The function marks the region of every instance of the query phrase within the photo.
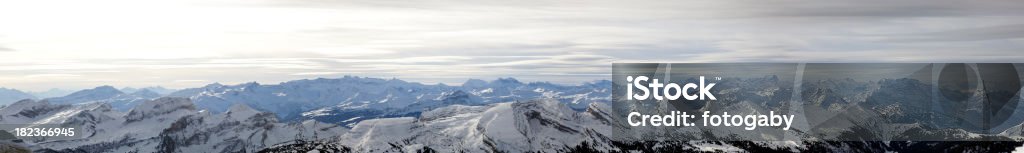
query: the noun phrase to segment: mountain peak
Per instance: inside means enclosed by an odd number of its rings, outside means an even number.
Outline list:
[[[148,89],[142,88],[144,89],[139,90],[135,92],[131,93],[131,95],[140,97],[145,98],[153,98],[160,97],[160,94],[155,92]]]
[[[233,112],[250,111],[254,111],[254,109],[253,109],[247,105],[242,103],[232,105],[229,109],[228,112]]]
[[[257,86],[261,85],[257,82],[253,81],[252,82],[248,82],[240,85],[247,86]]]
[[[47,101],[38,101],[30,99],[23,99],[25,100],[20,100],[11,104],[6,107],[2,109],[0,109],[0,111],[8,111],[6,110],[15,111],[19,111],[26,108],[39,105],[49,105]],[[6,112],[0,112],[0,114],[5,115],[10,115]]]
[[[521,82],[514,78],[510,77],[506,78],[499,78],[496,80],[492,81],[492,83],[512,84],[521,84]]]
[[[487,85],[487,82],[483,80],[477,79],[469,79],[461,85],[464,87],[471,88],[483,87]]]
[[[136,88],[132,87],[124,87],[119,90],[125,93],[134,93],[138,92],[142,90],[148,90],[154,93],[156,93],[162,95],[171,93],[175,91],[175,90],[165,88],[161,86],[151,86],[147,87]]]
[[[475,96],[462,90],[456,90],[456,91],[449,93],[444,94],[440,99],[443,103],[447,105],[456,104],[470,104],[474,102],[478,102],[483,100],[478,97],[475,97]]]
[[[114,87],[104,85],[106,86],[101,86],[91,89],[87,89],[75,92],[63,97],[48,98],[47,100],[57,104],[67,104],[87,102],[98,100],[108,99],[119,96],[125,94]]]
[[[209,84],[203,87],[204,88],[214,88],[223,87],[224,85],[218,82],[214,82],[216,83]]]
[[[21,100],[26,99],[35,99],[36,97],[32,95],[22,91],[16,89],[0,88],[0,105],[11,103]]]
[[[12,105],[22,104],[27,103],[34,103],[37,101],[30,99],[22,99],[24,100],[20,100],[16,102],[13,104]]]
[[[170,113],[178,111],[178,110],[195,111],[196,107],[192,103],[192,102],[189,98],[169,97],[163,97],[156,99],[147,101],[137,106],[131,110],[125,118],[127,119],[127,122],[139,121],[143,119],[151,117]]]
[[[50,89],[45,91],[35,92],[29,92],[29,94],[41,99],[57,97],[60,97],[68,95],[74,92],[74,90],[68,90],[56,88],[52,88]]]
[[[92,89],[88,89],[77,92],[76,93],[82,92],[83,93],[101,94],[110,95],[114,95],[123,94],[123,92],[117,89],[112,86],[106,85],[102,86],[99,86]],[[74,95],[75,93],[71,94]]]
[[[244,119],[260,113],[260,111],[254,109],[243,103],[237,103],[233,105],[232,105],[225,114],[229,116],[231,118],[240,119]]]
[[[95,90],[115,90],[120,91],[112,86],[106,85],[102,85],[104,86],[99,86],[92,89]]]
[[[132,93],[137,91],[141,89],[130,87],[124,87],[120,89],[119,90],[123,92]]]

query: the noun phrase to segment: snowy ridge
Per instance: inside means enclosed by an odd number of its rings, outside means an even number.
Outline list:
[[[261,112],[242,105],[232,107],[230,112],[222,114],[212,114],[208,112],[197,110],[190,100],[183,98],[160,98],[142,103],[127,113],[115,112],[108,103],[70,104],[52,104],[46,101],[23,100],[9,107],[0,109],[0,113],[3,117],[0,124],[40,123],[74,125],[83,129],[80,139],[62,140],[31,139],[26,141],[37,151],[44,150],[67,152],[229,152],[255,151],[273,145],[296,140],[307,140],[328,139],[348,130],[340,126],[312,121],[285,123],[279,123],[273,113]]]
[[[225,112],[232,105],[242,103],[253,107],[254,109],[276,113],[284,121],[315,119],[319,121],[344,125],[352,125],[364,119],[387,117],[415,116],[423,111],[450,105],[484,105],[494,103],[544,98],[553,99],[566,103],[573,109],[582,110],[591,102],[610,102],[610,81],[600,81],[573,86],[552,84],[544,82],[524,83],[511,78],[501,78],[495,81],[469,80],[463,86],[427,85],[394,79],[363,78],[347,76],[342,78],[289,81],[274,85],[265,85],[253,82],[236,85],[211,84],[200,88],[184,89],[168,95],[172,97],[186,97],[194,100],[197,107],[217,113]]]
[[[88,89],[72,93],[66,96],[50,98],[45,99],[45,100],[55,104],[72,104],[95,103],[109,103],[115,109],[119,111],[126,111],[145,101],[160,97],[160,94],[154,92],[146,89],[138,90],[132,93],[125,93],[111,86],[101,86],[92,89]]]
[[[177,91],[173,89],[169,89],[159,86],[154,86],[152,87],[135,88],[129,87],[125,87],[120,89],[120,91],[127,93],[135,93],[141,91],[147,90],[158,95],[166,95],[174,92]]]
[[[740,141],[611,141],[613,126],[620,126],[608,101],[610,97],[610,82],[601,81],[574,86],[566,86],[547,83],[524,83],[507,77],[492,81],[470,80],[461,86],[426,85],[393,79],[347,77],[335,79],[297,80],[274,85],[251,83],[232,85],[211,84],[204,87],[181,90],[166,97],[142,100],[134,103],[125,111],[120,111],[110,99],[130,95],[139,96],[154,95],[152,91],[141,90],[128,94],[115,92],[104,86],[65,97],[80,97],[88,100],[66,100],[54,104],[51,99],[18,101],[0,109],[0,124],[15,123],[39,123],[79,125],[83,128],[82,139],[62,140],[30,139],[25,141],[36,150],[66,152],[208,152],[307,151],[402,152],[434,151],[439,152],[622,152],[766,151],[789,152],[937,152],[1004,151],[1022,145],[1015,141],[975,143],[948,142],[868,141],[831,142],[811,141],[780,141],[762,142]],[[794,91],[776,77],[768,76],[720,84],[720,100],[733,102],[714,106],[751,114],[783,110],[763,109],[789,105],[784,101],[795,96],[807,100],[795,105],[807,105],[786,111],[800,113],[808,111],[834,111],[839,110],[867,112],[904,120],[907,124],[883,128],[894,129],[888,133],[856,133],[889,138],[933,123],[919,122],[908,116],[926,113],[890,101],[896,97],[924,97],[920,82],[908,80],[885,80],[874,82],[859,82],[852,80],[827,80],[805,83],[801,91]],[[1006,124],[996,128],[1007,129],[1000,135],[1020,141],[1023,124]],[[812,127],[814,117],[798,117],[797,130]],[[875,94],[881,89],[913,91],[911,95],[895,95]],[[805,133],[794,130],[783,133],[785,137],[812,138]],[[979,137],[969,131],[959,130],[948,133],[971,138]],[[701,110],[713,103],[693,103],[692,108]],[[614,109],[651,109],[646,106],[633,106]],[[759,128],[756,132],[780,132],[776,129]],[[834,125],[845,129],[862,128],[858,126]],[[665,134],[657,131],[632,131],[649,134]],[[717,136],[730,134],[722,131],[707,134]],[[1024,118],[1022,114],[1013,114],[1012,119]]]
[[[353,148],[357,152],[407,152],[429,150],[444,152],[492,152],[496,151],[515,152],[541,151],[546,152],[558,152],[566,146],[575,146],[588,142],[592,144],[608,144],[607,136],[611,127],[598,119],[608,117],[595,117],[593,113],[574,111],[553,99],[521,102],[512,102],[492,104],[484,106],[469,106],[455,105],[424,112],[420,118],[408,117],[365,120],[357,124],[347,133],[340,137],[340,144]],[[595,145],[599,147],[610,149],[609,146]]]

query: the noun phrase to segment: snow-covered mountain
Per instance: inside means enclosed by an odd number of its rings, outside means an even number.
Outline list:
[[[78,91],[70,94],[66,96],[49,98],[43,99],[50,103],[57,104],[72,104],[95,103],[108,103],[116,110],[124,112],[145,101],[161,97],[161,94],[145,89],[140,90],[130,93],[126,93],[110,86],[100,86],[95,88]]]
[[[36,97],[30,94],[21,91],[16,89],[0,88],[0,105],[6,105],[25,99],[35,99]]]
[[[330,138],[348,130],[340,126],[312,121],[288,123],[279,123],[272,113],[260,112],[243,105],[235,105],[223,114],[213,114],[197,109],[190,100],[183,98],[161,98],[147,101],[124,113],[113,110],[109,103],[93,103],[73,105],[67,104],[53,104],[47,101],[23,100],[0,110],[0,124],[61,124],[82,128],[81,138],[65,140],[30,139],[25,142],[31,144],[33,149],[39,151],[76,152],[251,152],[276,144],[297,140],[315,140],[319,138]]]
[[[155,93],[159,95],[166,95],[174,92],[178,90],[170,89],[168,89],[161,86],[153,86],[151,87],[144,87],[140,88],[126,87],[120,89],[120,91],[127,93],[134,93],[140,91],[147,90],[151,92]]]
[[[210,84],[203,87],[178,90],[172,93],[160,93],[172,91],[163,87],[131,88],[124,88],[120,90],[110,86],[103,86],[79,91],[60,97],[45,98],[49,103],[60,104],[109,103],[116,110],[124,112],[145,101],[164,96],[189,98],[195,101],[195,105],[200,109],[204,109],[216,114],[224,112],[231,106],[238,104],[245,104],[259,110],[275,113],[280,120],[289,121],[311,119],[350,126],[364,119],[387,117],[416,116],[422,111],[454,104],[471,105],[484,105],[492,103],[548,98],[570,104],[571,108],[579,110],[585,108],[591,102],[610,102],[610,81],[605,80],[585,83],[580,85],[561,85],[544,82],[524,83],[512,78],[500,78],[490,82],[472,78],[460,86],[450,86],[442,84],[428,85],[394,79],[383,79],[346,76],[342,78],[328,79],[298,80],[266,85],[253,82],[234,85]]]
[[[553,99],[531,101],[499,103],[482,106],[474,106],[454,105],[423,112],[420,117],[405,117],[367,120],[361,122],[339,138],[339,144],[352,148],[357,152],[407,152],[429,150],[441,152],[491,152],[495,151],[514,152],[565,152],[568,146],[577,146],[583,144],[595,144],[591,147],[607,150],[611,149],[609,137],[611,130],[607,119],[610,114],[602,112],[607,105],[593,102],[585,112],[578,112]]]
[[[46,98],[59,97],[65,96],[74,92],[76,92],[74,90],[70,90],[54,88],[45,91],[41,91],[27,92],[30,94],[38,98],[42,99]]]
[[[289,81],[274,85],[265,85],[253,82],[236,85],[211,84],[200,88],[183,89],[169,95],[171,97],[187,97],[193,99],[198,107],[217,113],[225,111],[229,106],[240,103],[249,105],[257,109],[276,113],[280,119],[288,121],[299,119],[311,119],[350,126],[359,121],[372,118],[414,116],[425,110],[456,104],[467,105],[484,105],[493,103],[526,100],[542,98],[550,98],[569,104],[572,109],[584,109],[589,103],[610,101],[610,81],[591,82],[580,85],[558,85],[544,82],[524,83],[511,78],[503,78],[488,82],[480,80],[469,80],[461,86],[450,86],[442,84],[428,85],[393,79],[364,78],[347,76],[339,79],[318,79]]]
[[[235,105],[220,115],[198,110],[185,98],[159,98],[140,105],[128,113],[113,111],[107,103],[96,103],[74,105],[49,103],[45,101],[24,100],[0,111],[0,124],[15,123],[40,123],[80,125],[84,128],[83,138],[66,140],[29,139],[31,148],[40,152],[238,152],[275,151],[304,152],[308,150],[348,152],[582,152],[680,152],[710,151],[843,152],[928,151],[1008,151],[1022,144],[1018,142],[988,142],[970,143],[948,142],[875,142],[871,141],[831,142],[805,141],[801,142],[695,141],[620,142],[611,140],[613,122],[609,106],[603,103],[592,103],[583,111],[572,110],[566,104],[551,99],[498,103],[479,106],[453,105],[423,112],[419,117],[382,118],[362,121],[350,130],[336,125],[311,121],[292,123],[279,123],[272,114],[256,111],[243,105]]]
[[[78,91],[65,96],[59,97],[49,98],[45,99],[51,103],[58,104],[69,104],[86,103],[99,101],[103,101],[115,98],[120,95],[126,94],[111,86],[100,86],[95,88]]]
[[[272,151],[304,152],[308,151],[363,152],[980,152],[1004,152],[1013,150],[1024,142],[1016,141],[961,142],[951,141],[916,142],[910,141],[762,141],[680,141],[672,140],[650,141],[614,141],[613,125],[615,121],[608,105],[603,103],[592,103],[583,111],[571,110],[566,104],[549,99],[499,103],[480,106],[453,105],[423,112],[420,117],[401,117],[364,120],[336,139],[317,141],[308,141],[289,143],[272,146],[262,151]],[[793,131],[796,135],[801,132]]]
[[[990,140],[1007,140],[996,142],[987,141],[971,142],[850,141],[834,142],[809,140],[816,137],[803,130],[784,131],[783,135],[809,141],[614,141],[614,127],[622,126],[609,103],[611,85],[607,80],[577,85],[558,85],[547,83],[523,83],[514,79],[504,78],[492,81],[470,80],[460,86],[427,85],[392,79],[346,77],[337,79],[296,80],[274,85],[251,83],[232,85],[211,84],[200,88],[183,89],[166,97],[156,98],[161,94],[146,90],[128,93],[106,86],[81,91],[62,97],[39,100],[22,100],[0,109],[0,124],[58,124],[80,126],[82,138],[68,140],[46,139],[25,139],[33,150],[44,152],[278,152],[332,151],[339,152],[654,152],[740,151],[811,152],[935,152],[1008,151],[1022,145],[1024,124],[1007,125],[996,128],[1007,130],[993,137],[982,137],[965,130],[944,133]],[[850,80],[825,80],[803,83],[801,90],[795,91],[777,77],[769,76],[761,78],[725,79],[716,87],[720,105],[694,103],[685,107],[704,109],[715,107],[756,112],[767,112],[771,108],[803,104],[793,112],[816,111],[864,111],[886,116],[907,124],[891,128],[893,133],[861,132],[849,136],[871,136],[890,137],[921,127],[912,125],[941,125],[945,123],[919,122],[912,117],[926,113],[899,106],[893,99],[927,96],[922,94],[885,95],[883,90],[909,91],[924,94],[921,82],[908,80],[888,80],[861,82]],[[702,137],[725,136],[730,132],[700,133]],[[798,121],[796,129],[806,129],[812,121]],[[785,103],[794,97],[802,98],[802,103]],[[132,103],[121,103],[115,99],[129,99],[135,97]],[[768,128],[759,128],[754,132],[779,131]],[[1024,118],[1022,114],[1011,114],[1011,118]],[[132,106],[122,111],[117,110],[117,106]],[[856,131],[863,125],[844,128]],[[646,109],[640,106],[626,109]],[[653,134],[665,133],[644,131]],[[1024,105],[1017,105],[1019,111]]]

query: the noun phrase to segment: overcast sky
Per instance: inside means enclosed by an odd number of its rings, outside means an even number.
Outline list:
[[[868,0],[850,1],[815,0],[811,1],[625,1],[579,0],[557,1],[509,0],[470,0],[466,1],[432,0],[393,1],[379,0],[250,0],[242,1],[190,0],[156,1],[13,0],[0,2],[0,87],[37,91],[53,88],[80,89],[104,85],[141,87],[158,85],[173,88],[196,87],[215,82],[230,84],[254,81],[271,84],[289,80],[321,77],[332,78],[347,75],[402,79],[416,82],[460,84],[469,78],[494,79],[498,77],[516,77],[523,81],[547,81],[570,84],[610,78],[611,62],[1024,62],[1024,3],[1017,1]]]

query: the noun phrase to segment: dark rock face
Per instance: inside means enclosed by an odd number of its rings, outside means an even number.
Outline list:
[[[352,152],[351,148],[333,143],[326,142],[310,141],[295,141],[295,143],[277,146],[270,147],[259,151],[259,153],[304,153],[314,151],[322,153],[345,153]],[[424,149],[429,149],[428,147]]]

